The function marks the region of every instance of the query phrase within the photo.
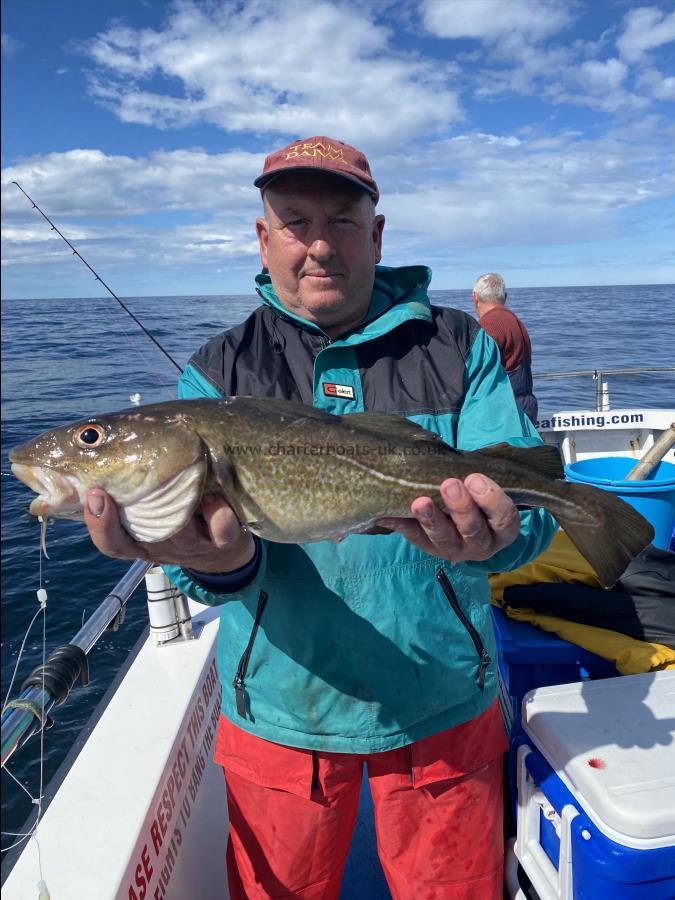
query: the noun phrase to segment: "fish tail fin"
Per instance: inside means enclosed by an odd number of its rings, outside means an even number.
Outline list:
[[[629,504],[607,491],[578,483],[565,482],[565,499],[560,508],[551,511],[573,543],[591,565],[604,587],[611,587],[616,583],[632,559],[653,540],[654,530],[650,523]],[[580,509],[590,513],[582,518],[578,514]]]

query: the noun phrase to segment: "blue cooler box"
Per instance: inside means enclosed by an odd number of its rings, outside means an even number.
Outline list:
[[[675,671],[660,672],[536,689],[524,698],[522,714],[523,733],[518,750],[518,800],[516,857],[542,900],[668,900],[675,898]]]

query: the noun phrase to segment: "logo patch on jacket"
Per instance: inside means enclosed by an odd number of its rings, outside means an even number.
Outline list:
[[[355,395],[354,388],[348,385],[344,385],[333,383],[324,383],[323,385],[324,395],[332,397],[338,397],[346,399],[354,399]]]

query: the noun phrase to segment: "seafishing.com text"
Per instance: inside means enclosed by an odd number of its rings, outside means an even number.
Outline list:
[[[617,413],[609,415],[602,414],[594,415],[553,416],[547,419],[543,419],[538,422],[536,427],[540,430],[556,428],[568,428],[594,426],[602,428],[611,425],[643,423],[645,414],[639,413]]]

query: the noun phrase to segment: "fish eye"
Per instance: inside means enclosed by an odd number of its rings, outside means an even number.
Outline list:
[[[88,424],[80,429],[76,436],[76,442],[82,447],[86,449],[90,449],[98,447],[103,442],[105,435],[103,428],[96,424]]]

